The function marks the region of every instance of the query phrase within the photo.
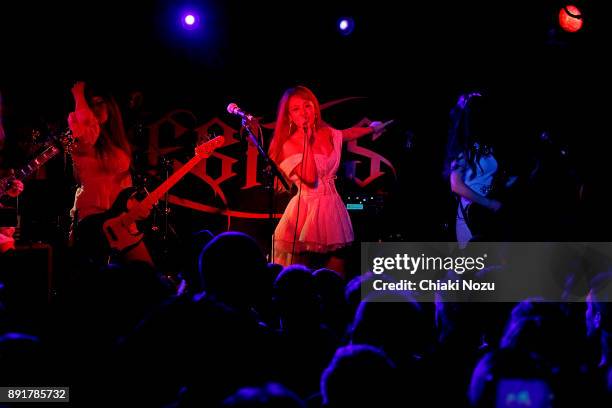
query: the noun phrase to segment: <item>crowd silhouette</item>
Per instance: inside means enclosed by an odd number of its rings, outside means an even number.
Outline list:
[[[149,264],[130,262],[74,272],[67,289],[36,317],[19,299],[24,288],[6,281],[2,289],[0,353],[2,384],[70,386],[70,400],[75,406],[212,407],[395,407],[438,406],[479,407],[520,406],[521,398],[535,406],[567,407],[584,406],[609,406],[612,394],[611,346],[612,318],[607,296],[593,287],[584,303],[554,303],[535,298],[516,303],[483,303],[419,302],[409,293],[398,294],[394,302],[375,302],[376,292],[362,297],[361,288],[372,276],[351,274],[346,278],[329,269],[312,270],[302,265],[281,266],[268,263],[254,238],[240,232],[227,232],[213,237],[209,232],[194,234],[194,246],[185,251],[195,259],[184,260],[187,284],[180,290]],[[12,267],[7,256],[3,259],[3,279]]]

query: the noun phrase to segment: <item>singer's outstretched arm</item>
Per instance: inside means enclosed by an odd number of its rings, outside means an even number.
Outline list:
[[[382,132],[384,129],[384,125],[379,122],[372,122],[369,126],[365,127],[354,127],[342,130],[343,141],[349,141],[361,138],[361,137],[377,132]]]

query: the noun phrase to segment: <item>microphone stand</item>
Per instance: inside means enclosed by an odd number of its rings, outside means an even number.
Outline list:
[[[268,191],[269,195],[269,225],[270,232],[269,237],[272,237],[274,229],[274,180],[276,176],[284,187],[287,191],[290,191],[290,186],[276,164],[268,155],[259,142],[256,135],[253,134],[252,127],[254,126],[261,132],[259,124],[256,119],[250,120],[244,117],[242,119],[242,126],[247,132],[248,138],[252,144],[256,147],[265,164],[264,170],[266,177],[265,187]],[[269,255],[269,262],[273,262],[274,251],[272,239],[272,246]]]
[[[161,200],[162,209],[154,205],[153,212],[153,223],[152,230],[153,230],[161,234],[160,240],[163,244],[163,249],[162,251],[166,257],[169,252],[169,244],[170,236],[175,238],[178,236],[176,231],[173,227],[169,220],[169,216],[171,212],[169,205],[169,192],[166,192]],[[172,169],[172,160],[162,155],[160,166],[162,171],[164,172],[163,179],[167,181],[170,176],[170,173]]]

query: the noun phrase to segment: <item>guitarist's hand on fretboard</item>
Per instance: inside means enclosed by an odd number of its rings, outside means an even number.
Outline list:
[[[14,198],[20,195],[24,189],[24,184],[19,180],[15,179],[10,182],[10,186],[8,190],[6,192],[7,195]]]
[[[198,163],[204,158],[210,156],[216,148],[223,146],[225,140],[221,135],[205,143],[196,148],[196,155],[169,177],[151,193],[139,201],[135,195],[132,187],[121,192],[110,210],[96,216],[95,220],[91,222],[89,229],[95,241],[95,235],[102,231],[110,248],[102,252],[113,251],[121,252],[134,248],[142,241],[144,233],[138,230],[136,223],[139,219],[146,219],[157,201]]]
[[[142,205],[142,203],[135,198],[130,198],[127,205],[128,209],[133,215],[135,219],[139,221],[144,220],[148,218],[150,214],[152,209],[152,205],[146,206]]]

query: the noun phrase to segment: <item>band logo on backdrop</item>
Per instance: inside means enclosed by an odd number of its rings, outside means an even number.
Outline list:
[[[239,129],[217,117],[198,125],[197,117],[189,110],[178,109],[169,112],[159,119],[147,125],[148,137],[146,151],[146,159],[149,165],[155,167],[163,157],[172,157],[179,153],[186,153],[185,147],[190,139],[199,144],[214,136],[222,135],[225,139],[224,145],[213,153],[210,158],[204,159],[189,173],[202,182],[202,189],[194,185],[192,180],[189,188],[179,194],[171,192],[168,198],[169,203],[205,213],[228,217],[228,229],[231,217],[247,219],[268,219],[270,215],[266,199],[261,198],[263,187],[261,168],[263,164],[256,147],[241,138]],[[343,155],[340,171],[345,168],[350,182],[354,183],[353,190],[363,190],[375,181],[386,175],[385,169],[389,169],[395,178],[396,172],[392,162],[379,153],[363,146],[363,142],[368,139],[374,142],[378,139],[372,135],[346,143],[346,150],[351,155]],[[348,101],[361,98],[349,97],[328,102],[320,106],[322,110],[335,105],[342,105]],[[266,149],[275,123],[261,125],[266,135]],[[183,166],[182,158],[173,157],[172,162],[173,172]],[[212,191],[208,196],[198,197],[191,193],[201,189]],[[366,126],[371,121],[365,116],[353,126]],[[276,218],[280,218],[282,214],[277,211],[272,215]]]

